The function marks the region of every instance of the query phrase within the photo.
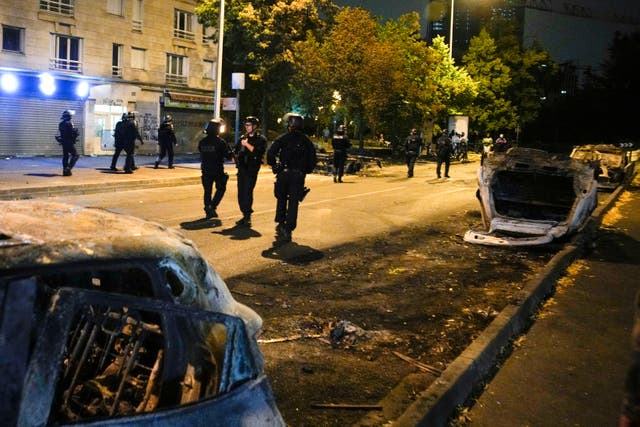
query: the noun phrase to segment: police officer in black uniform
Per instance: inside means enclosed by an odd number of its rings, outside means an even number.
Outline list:
[[[117,161],[121,153],[124,148],[124,137],[123,133],[124,125],[127,119],[127,113],[123,113],[120,121],[116,123],[114,131],[114,152],[111,163],[110,170],[114,171],[118,171],[117,166],[116,168]]]
[[[441,178],[441,166],[444,162],[445,168],[444,172],[445,178],[449,178],[449,172],[451,157],[453,150],[452,142],[450,137],[445,129],[437,140],[436,144],[437,166],[436,170],[437,178]]]
[[[204,210],[207,219],[217,217],[216,208],[222,199],[225,192],[228,179],[228,174],[224,172],[224,161],[232,159],[232,153],[225,141],[219,137],[222,124],[222,120],[218,118],[209,121],[205,130],[206,136],[199,142],[198,147],[201,158],[201,167],[202,175],[201,180],[204,192]],[[215,183],[215,193],[212,198],[212,188]]]
[[[174,127],[171,115],[166,115],[163,120],[160,127],[158,129],[158,142],[160,150],[159,155],[154,164],[154,168],[157,169],[163,158],[167,155],[168,157],[168,168],[173,170],[174,151],[174,147],[177,143]]]
[[[251,219],[253,200],[253,193],[257,180],[258,175],[266,149],[267,143],[267,139],[258,132],[259,124],[259,119],[254,116],[247,116],[244,123],[245,133],[240,138],[234,150],[237,170],[238,203],[243,216],[235,225],[251,227]]]
[[[138,140],[143,144],[144,144],[135,119],[135,113],[129,112],[127,115],[127,119],[124,123],[123,130],[123,147],[126,154],[126,158],[124,172],[131,175],[136,168],[134,159],[135,145],[135,141]]]
[[[277,200],[275,219],[276,225],[276,243],[285,243],[291,241],[291,234],[297,225],[298,204],[305,196],[305,175],[313,171],[317,161],[315,147],[311,141],[303,132],[303,117],[292,112],[284,116],[287,132],[276,138],[267,153],[267,161],[276,176],[275,189],[274,193]]]
[[[405,142],[405,146],[406,162],[408,169],[407,173],[409,178],[413,177],[414,173],[414,166],[416,161],[419,156],[422,149],[422,139],[419,135],[417,129],[413,128],[410,133]]]
[[[72,116],[71,112],[67,110],[64,110],[61,116],[61,120],[58,127],[59,134],[56,138],[62,146],[63,152],[62,164],[63,168],[63,176],[71,176],[72,174],[71,170],[78,160],[79,156],[75,147],[75,143],[79,134],[78,130],[71,120]]]
[[[333,172],[333,179],[334,183],[338,182],[342,183],[342,177],[344,174],[344,169],[347,157],[347,151],[352,146],[345,132],[345,125],[339,125],[334,136],[333,135],[332,142],[334,167]]]

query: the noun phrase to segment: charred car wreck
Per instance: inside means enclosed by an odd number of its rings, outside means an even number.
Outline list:
[[[576,147],[572,150],[571,157],[582,162],[592,165],[596,170],[598,185],[599,189],[608,190],[613,190],[619,185],[630,179],[633,175],[635,163],[631,161],[631,152],[612,144],[591,144]]]
[[[468,242],[488,245],[511,246],[521,246],[546,244],[557,238],[571,234],[580,229],[597,205],[597,186],[594,167],[561,154],[555,154],[540,150],[524,148],[513,148],[504,153],[496,153],[486,158],[478,171],[478,194],[485,231],[468,230],[463,239]]]
[[[85,426],[123,425],[196,426],[285,425],[277,408],[263,368],[263,360],[256,341],[262,321],[254,311],[234,300],[225,284],[192,244],[178,233],[157,224],[101,210],[37,201],[0,202],[0,349],[3,386],[0,390],[0,425],[63,425]]]

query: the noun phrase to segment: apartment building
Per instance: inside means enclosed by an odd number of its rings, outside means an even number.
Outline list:
[[[198,23],[194,11],[197,0],[0,0],[1,49],[0,58],[0,155],[59,155],[61,150],[54,138],[62,111],[70,110],[74,113],[73,120],[81,132],[77,147],[81,154],[108,154],[113,151],[113,128],[124,112],[135,111],[145,143],[138,151],[155,153],[159,121],[166,113],[173,116],[179,144],[177,152],[195,152],[205,124],[213,116],[217,50],[210,36],[213,30]]]

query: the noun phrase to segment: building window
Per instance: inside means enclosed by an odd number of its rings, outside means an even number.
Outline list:
[[[108,13],[120,16],[124,16],[124,0],[107,0],[107,11]]]
[[[215,29],[214,27],[208,27],[203,25],[202,28],[202,43],[205,44],[213,43],[214,41]]]
[[[174,15],[174,37],[188,40],[193,41],[195,40],[195,36],[193,31],[194,23],[194,15],[188,12],[176,9]]]
[[[116,77],[122,77],[122,65],[123,45],[113,44],[112,47],[112,75]]]
[[[203,65],[203,78],[209,79],[213,79],[215,78],[216,66],[216,61],[204,60]]]
[[[169,54],[167,55],[166,72],[166,82],[172,84],[187,85],[188,69],[188,65],[186,57]]]
[[[132,68],[144,70],[146,67],[146,50],[144,49],[132,47],[131,54],[131,66]]]
[[[78,72],[82,72],[81,54],[82,40],[78,38],[60,35],[54,35],[54,55],[50,62],[50,69],[54,70],[58,70]]]
[[[24,29],[15,27],[7,26],[2,25],[2,50],[7,51],[19,53],[24,53]]]
[[[137,32],[141,32],[143,27],[143,13],[144,9],[143,0],[134,0],[133,6],[132,29]]]
[[[74,15],[74,6],[75,0],[40,0],[40,10],[65,15]]]

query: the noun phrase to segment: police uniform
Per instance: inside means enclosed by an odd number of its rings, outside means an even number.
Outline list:
[[[288,132],[276,138],[267,153],[267,161],[276,174],[275,195],[277,202],[275,218],[277,237],[280,241],[291,241],[291,233],[297,226],[298,205],[305,193],[305,175],[313,171],[317,162],[315,147],[309,138],[298,129],[289,127]]]
[[[253,193],[257,180],[258,175],[266,149],[267,143],[266,138],[254,130],[253,134],[241,136],[237,145],[234,150],[236,159],[238,196],[238,203],[243,216],[241,220],[237,222],[237,225],[251,226],[251,219],[253,200]],[[242,145],[242,140],[246,140],[246,143],[253,147],[252,150]]]
[[[437,163],[436,173],[438,178],[441,178],[441,166],[443,162],[445,165],[445,169],[444,173],[446,178],[449,178],[449,172],[451,155],[453,150],[451,139],[447,135],[444,131],[437,141],[436,145]]]
[[[123,126],[123,148],[126,154],[126,158],[124,170],[128,174],[132,173],[135,168],[134,159],[135,145],[135,141],[139,139],[143,145],[143,141],[140,134],[133,115],[129,115]]]
[[[217,217],[216,209],[226,191],[226,186],[228,179],[228,175],[224,171],[224,161],[232,159],[232,154],[226,142],[214,133],[208,133],[206,137],[201,140],[198,145],[198,149],[201,157],[201,167],[202,175],[201,180],[204,192],[203,201],[205,213],[207,218]],[[212,188],[215,183],[215,193],[212,198]]]
[[[160,151],[157,159],[154,164],[154,168],[158,168],[159,165],[166,154],[168,158],[168,166],[171,170],[173,168],[174,152],[174,147],[177,143],[177,141],[172,120],[169,115],[162,123],[158,130],[158,142]]]
[[[58,126],[59,136],[58,140],[62,146],[63,150],[62,167],[63,165],[63,175],[68,176],[72,175],[71,170],[77,161],[79,156],[75,147],[75,143],[78,136],[78,131],[71,120],[71,113],[67,111],[64,111],[61,118],[62,119]]]
[[[333,178],[334,182],[342,182],[342,177],[344,174],[344,169],[347,157],[347,151],[352,146],[347,136],[345,135],[343,130],[339,128],[338,133],[334,136],[332,140],[333,156],[334,163]]]
[[[124,127],[124,123],[127,119],[127,113],[123,114],[121,119],[116,125],[114,131],[114,152],[110,166],[110,170],[114,171],[118,170],[116,166],[117,165],[117,161],[121,153],[124,148],[124,144],[123,140],[124,138],[123,131]]]
[[[422,147],[422,140],[415,129],[412,129],[411,133],[407,138],[405,142],[406,163],[408,168],[407,173],[409,178],[413,177],[414,173],[414,166],[417,159],[420,154]]]

